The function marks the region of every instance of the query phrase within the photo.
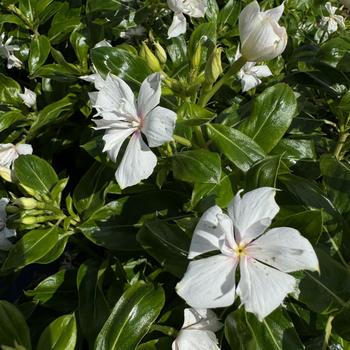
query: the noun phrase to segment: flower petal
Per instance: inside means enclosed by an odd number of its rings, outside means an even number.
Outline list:
[[[143,126],[142,131],[146,136],[150,147],[157,147],[163,144],[172,140],[173,133],[175,128],[176,120],[176,113],[169,109],[158,106],[149,113],[145,117]]]
[[[140,88],[137,105],[138,111],[138,115],[144,117],[153,109],[159,104],[161,95],[161,77],[160,73],[153,73],[146,78],[143,82]]]
[[[241,197],[239,191],[237,194],[228,206],[228,211],[235,227],[235,236],[237,243],[242,243],[246,244],[263,233],[266,228],[270,225],[272,220],[279,210],[278,206],[274,199],[276,191],[274,188],[266,187],[262,187],[249,192],[248,192]]]
[[[206,330],[215,332],[222,328],[223,324],[219,321],[216,315],[212,310],[208,309],[200,309],[188,308],[184,310],[184,322],[182,328],[202,330]]]
[[[222,210],[217,206],[213,206],[204,212],[197,225],[194,231],[190,247],[189,252],[188,258],[191,259],[199,255],[212,251],[220,249],[219,240],[224,238],[224,233],[219,226],[218,217],[219,214],[222,214]]]
[[[168,30],[168,38],[176,37],[186,32],[186,19],[184,15],[180,12],[178,12],[174,14],[172,23]]]
[[[119,185],[122,189],[131,186],[138,184],[142,180],[148,178],[152,174],[155,167],[157,163],[157,158],[154,154],[144,142],[142,138],[140,133],[136,132],[131,138],[127,147],[124,155],[115,175],[117,181]]]
[[[31,154],[33,153],[33,149],[31,145],[29,144],[17,144],[16,146],[16,150],[19,155],[24,155]]]
[[[5,168],[10,168],[15,159],[18,158],[18,153],[17,155],[16,149],[14,145],[10,143],[5,143],[7,144],[0,144],[0,166],[7,167]]]
[[[258,65],[253,67],[249,70],[253,73],[259,78],[268,77],[272,75],[272,73],[271,71],[267,65]]]
[[[312,246],[309,241],[305,238],[295,229],[287,227],[278,227],[270,230],[249,245],[246,249],[248,255],[253,257],[258,260],[276,268],[284,272],[291,272],[306,269],[313,271],[318,271],[319,269],[318,259]]]
[[[116,162],[117,157],[121,147],[123,143],[129,135],[130,135],[135,131],[132,129],[111,129],[107,131],[103,137],[103,139],[105,143],[103,150],[103,152],[107,152],[110,159],[114,162]]]
[[[257,77],[251,74],[243,74],[242,77],[241,86],[242,84],[242,92],[245,92],[250,90],[254,88],[260,84],[261,82],[261,80]]]
[[[187,270],[181,281],[176,286],[177,293],[191,306],[197,308],[208,308],[225,307],[230,305],[234,302],[235,296],[235,271],[237,266],[238,260],[233,257],[229,257],[222,254],[190,262]]]
[[[274,20],[274,21],[278,22],[279,20],[282,16],[284,11],[284,3],[281,4],[281,5],[271,9],[263,12],[263,15],[268,16]]]
[[[241,12],[239,16],[239,30],[241,41],[241,42],[245,41],[255,27],[260,24],[262,18],[260,10],[260,7],[257,1],[253,1],[247,5]]]
[[[216,337],[214,332],[202,330],[183,329],[179,332],[177,337],[172,344],[172,350],[221,350],[218,346],[218,341]]]
[[[246,256],[241,258],[240,265],[240,272],[241,278],[237,288],[237,294],[240,296],[241,302],[245,307],[246,311],[253,313],[261,320],[267,316],[281,304],[286,295],[294,290],[296,283],[295,278],[287,274],[265,265],[252,258]]]

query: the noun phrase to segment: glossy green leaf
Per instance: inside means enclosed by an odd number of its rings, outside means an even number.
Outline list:
[[[94,350],[117,350],[121,349],[128,350],[134,350],[141,340],[146,335],[152,324],[158,316],[164,304],[164,293],[161,287],[140,281],[129,287],[121,297],[115,306],[112,312],[99,334],[96,340]]]
[[[238,19],[239,14],[241,9],[241,5],[240,1],[236,0],[229,0],[225,5],[220,11],[218,16],[218,20],[219,28],[223,29],[226,26],[233,26],[236,22]]]
[[[76,346],[77,340],[77,329],[76,322],[74,314],[61,316],[48,325],[41,335],[37,346],[37,350],[74,350]]]
[[[31,43],[28,64],[30,74],[32,74],[40,67],[44,64],[47,59],[50,52],[50,47],[51,47],[49,39],[45,36],[43,35],[39,35],[41,36],[34,36]]]
[[[22,89],[20,85],[14,80],[4,74],[0,73],[0,101],[2,104],[9,105],[20,106],[22,105],[22,101],[19,95],[17,94],[22,93]]]

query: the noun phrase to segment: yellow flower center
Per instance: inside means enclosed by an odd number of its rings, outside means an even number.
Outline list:
[[[237,255],[240,256],[246,255],[245,248],[245,246],[244,245],[240,245],[236,247],[235,250],[234,250]]]

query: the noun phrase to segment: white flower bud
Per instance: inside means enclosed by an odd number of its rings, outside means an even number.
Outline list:
[[[286,29],[278,24],[278,20],[281,18],[284,8],[284,4],[264,12],[260,11],[260,7],[257,1],[253,1],[243,9],[239,17],[239,28],[241,43],[241,52],[243,57],[248,61],[252,62],[270,60],[280,55],[284,50],[287,44],[287,34]]]

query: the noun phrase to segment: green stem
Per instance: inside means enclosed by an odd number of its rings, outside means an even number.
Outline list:
[[[173,137],[174,141],[184,146],[188,147],[192,147],[192,143],[187,139],[181,136],[177,135],[174,134]]]
[[[342,150],[346,142],[349,135],[350,135],[348,132],[340,131],[339,138],[336,147],[334,151],[334,156],[339,160],[343,159],[342,158]]]
[[[200,98],[198,104],[203,107],[205,107],[210,100],[223,85],[235,74],[242,68],[247,61],[244,57],[240,57],[237,61],[236,60],[224,75],[210,90],[204,89],[204,92]]]

